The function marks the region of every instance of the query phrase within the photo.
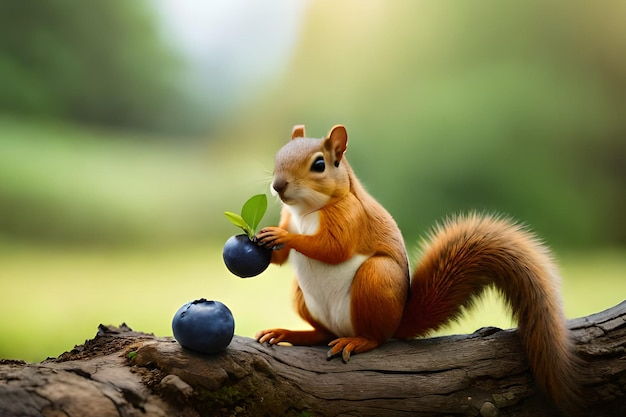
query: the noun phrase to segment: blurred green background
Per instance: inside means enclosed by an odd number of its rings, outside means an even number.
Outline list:
[[[127,324],[137,330],[171,336],[170,319],[181,304],[199,297],[221,300],[233,310],[239,335],[252,336],[261,328],[279,326],[306,327],[291,310],[289,266],[271,268],[259,277],[243,281],[227,273],[220,256],[223,242],[236,231],[223,217],[224,210],[236,211],[249,196],[269,190],[274,152],[288,139],[293,125],[305,122],[309,136],[322,137],[335,124],[346,124],[350,138],[348,158],[370,192],[396,217],[410,249],[435,222],[452,213],[470,210],[504,213],[531,226],[555,251],[563,272],[563,300],[568,318],[606,309],[626,298],[626,24],[626,3],[532,1],[520,3],[408,1],[289,1],[115,0],[38,2],[26,0],[0,2],[0,357],[36,361],[55,356],[94,335],[98,324]],[[470,332],[483,325],[512,326],[500,304],[489,296],[484,307],[447,332]],[[280,205],[272,199],[264,224],[276,223]]]

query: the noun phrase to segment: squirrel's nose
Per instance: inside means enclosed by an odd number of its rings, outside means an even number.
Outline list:
[[[283,195],[282,194],[286,188],[288,183],[285,179],[281,178],[275,178],[272,184],[272,187],[279,195]]]

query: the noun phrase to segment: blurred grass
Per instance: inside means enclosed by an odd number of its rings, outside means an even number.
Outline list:
[[[278,267],[272,266],[260,276],[244,280],[232,276],[223,265],[220,244],[211,244],[175,249],[94,250],[8,245],[0,246],[0,326],[0,358],[16,358],[37,362],[48,356],[56,356],[95,334],[99,323],[118,325],[124,321],[134,329],[162,336],[171,336],[171,320],[176,310],[184,303],[200,297],[222,301],[231,309],[235,317],[237,334],[251,337],[260,329],[270,327],[307,328],[292,310],[290,293],[292,272],[290,266]],[[626,294],[624,275],[626,260],[623,251],[600,251],[596,253],[565,253],[562,258],[564,304],[567,316],[572,318],[603,310],[622,301]],[[467,333],[483,326],[508,327],[512,326],[507,311],[491,296],[463,320],[440,333]]]
[[[148,137],[121,131],[88,128],[65,123],[31,120],[0,115],[0,238],[6,237],[50,242],[77,243],[158,245],[223,236],[230,227],[223,219],[223,210],[237,210],[249,196],[268,189],[271,162],[263,161],[253,153],[241,152],[233,158],[233,150],[215,145],[207,138],[182,143],[168,138]]]
[[[289,298],[291,277],[287,268],[277,271],[273,267],[260,278],[243,280],[233,276],[226,269],[221,258],[221,247],[216,245],[187,248],[175,250],[151,249],[124,250],[56,249],[48,247],[10,246],[3,245],[0,250],[0,274],[3,278],[0,291],[0,315],[4,318],[0,323],[0,357],[40,360],[48,356],[55,356],[88,338],[93,337],[99,323],[118,325],[124,321],[134,329],[161,335],[171,335],[171,320],[176,310],[186,302],[201,297],[223,301],[231,309],[236,319],[236,333],[250,336],[265,326],[292,326],[298,323],[294,315],[290,315]]]

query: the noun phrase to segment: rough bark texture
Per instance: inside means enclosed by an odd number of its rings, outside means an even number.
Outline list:
[[[443,337],[410,341],[393,341],[372,352],[354,356],[347,365],[337,359],[326,361],[326,347],[266,347],[249,338],[236,337],[224,354],[201,355],[183,349],[175,340],[132,331],[126,325],[111,327],[101,325],[95,338],[56,358],[37,363],[4,360],[0,362],[0,416],[125,416],[349,416],[447,416],[451,415],[492,416],[534,416],[553,415],[549,405],[536,390],[515,330],[482,329],[471,335]],[[578,354],[586,363],[585,384],[593,398],[586,416],[626,416],[626,301],[604,312],[570,321]]]

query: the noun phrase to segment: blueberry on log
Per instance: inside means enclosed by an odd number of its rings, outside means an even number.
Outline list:
[[[210,301],[203,298],[184,304],[175,314],[172,323],[172,328],[175,339],[185,348],[202,353],[216,353],[224,350],[230,343],[234,334],[234,319],[232,314],[228,307],[219,301]]]
[[[242,278],[252,277],[258,275],[264,271],[270,263],[271,255],[271,250],[260,246],[250,240],[246,234],[240,234],[229,238],[224,245],[223,254],[224,261],[229,271],[234,274]]]

